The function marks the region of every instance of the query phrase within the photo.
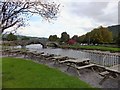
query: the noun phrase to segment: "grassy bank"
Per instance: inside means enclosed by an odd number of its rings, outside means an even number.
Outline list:
[[[31,61],[27,60],[12,58],[3,58],[2,60],[2,64],[3,68],[2,66],[3,71],[2,69],[3,77],[3,88],[91,88],[91,86],[82,81],[75,77],[71,76],[68,75],[56,69],[50,68],[47,66],[35,63]]]
[[[120,48],[115,47],[111,47],[99,46],[90,46],[86,45],[88,46],[75,45],[63,45],[61,46],[60,47],[60,48],[64,48],[73,49],[78,49],[76,50],[80,49],[91,50],[98,50],[105,51],[116,52],[120,52]]]

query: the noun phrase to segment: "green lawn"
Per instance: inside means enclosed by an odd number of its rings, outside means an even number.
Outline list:
[[[76,77],[70,76],[56,69],[50,68],[47,66],[35,63],[35,62],[28,60],[19,59],[13,58],[7,58],[7,57],[2,59],[2,65],[3,81],[3,88],[92,88],[91,86],[80,80]]]
[[[64,46],[61,46],[61,48],[65,48],[64,47],[72,49],[80,49],[93,50],[98,50],[105,51],[116,52],[120,52],[120,48],[115,47],[111,47],[99,46],[92,46],[86,45],[88,46],[75,45],[68,45]]]

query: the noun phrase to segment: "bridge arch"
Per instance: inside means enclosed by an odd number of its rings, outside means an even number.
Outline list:
[[[53,47],[59,47],[58,43],[56,42],[48,42],[47,41],[46,46],[52,45],[51,44],[55,46]]]
[[[52,42],[47,40],[41,39],[35,39],[31,40],[25,40],[11,41],[7,41],[2,43],[5,44],[9,44],[11,46],[15,45],[16,46],[22,46],[20,47],[24,48],[28,45],[34,44],[38,44],[42,45],[42,48],[47,48],[48,43],[49,44],[53,44],[55,48],[56,47],[59,47],[59,43],[57,42]]]
[[[42,48],[47,48],[46,44],[45,44],[40,41],[27,41],[29,42],[25,42],[21,43],[22,48],[23,47],[27,47],[25,46],[33,44],[38,44],[42,45]]]

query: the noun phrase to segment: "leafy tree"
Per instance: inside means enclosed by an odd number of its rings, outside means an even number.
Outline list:
[[[113,39],[113,43],[116,43],[116,41],[118,38],[119,32],[120,34],[120,25],[116,25],[112,26],[108,26],[108,30],[112,32]]]
[[[76,40],[72,39],[70,39],[70,41],[69,39],[67,43],[70,45],[76,44]]]
[[[85,37],[85,35],[81,35],[83,36],[79,36],[78,39],[78,43],[84,43],[85,39],[84,41]]]
[[[12,33],[10,33],[9,35],[8,33],[7,40],[9,41],[13,41],[17,40],[17,36]]]
[[[49,37],[49,41],[58,41],[59,37],[58,39],[57,35],[50,35]]]
[[[61,33],[61,39],[60,37],[61,41],[62,42],[66,43],[70,38],[69,34],[66,33],[68,32],[65,32]]]
[[[18,28],[22,26],[25,26],[25,21],[27,16],[28,18],[32,15],[35,14],[41,15],[40,16],[49,21],[51,19],[57,18],[56,17],[59,10],[59,5],[58,5],[53,2],[54,3],[47,2],[47,0],[24,0],[26,1],[22,0],[14,0],[16,1],[10,0],[6,0],[4,1],[0,1],[0,22],[1,20],[0,25],[0,34],[1,34],[7,29],[13,27]]]
[[[109,31],[108,28],[106,28],[101,26],[99,27],[94,29],[90,32],[89,32],[86,34],[79,37],[79,42],[84,43],[89,43],[87,44],[94,43],[92,44],[101,43],[111,43],[112,41],[112,32]]]
[[[30,38],[25,36],[20,39],[22,40],[30,40]]]
[[[120,47],[120,33],[119,31],[118,36],[116,40],[116,44]]]
[[[101,27],[98,28],[94,30],[93,31],[94,35],[93,33],[92,37],[96,42],[101,43],[111,43],[112,41],[112,32],[109,31],[108,28],[105,28],[101,26]]]
[[[75,35],[71,38],[74,40],[78,42],[79,41],[78,38],[79,40],[78,36],[79,35]]]

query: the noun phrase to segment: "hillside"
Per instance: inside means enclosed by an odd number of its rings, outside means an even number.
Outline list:
[[[23,38],[27,38],[27,40],[37,39],[41,39],[48,40],[48,38],[42,37],[37,37],[27,36],[19,35],[15,35],[17,36],[17,40],[22,40]],[[6,39],[8,35],[9,34],[5,34],[3,38],[3,40],[7,40]]]
[[[108,26],[109,31],[111,31],[113,35],[113,39],[116,39],[114,38],[118,37],[118,33],[120,33],[120,25],[116,25],[112,26]]]

